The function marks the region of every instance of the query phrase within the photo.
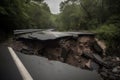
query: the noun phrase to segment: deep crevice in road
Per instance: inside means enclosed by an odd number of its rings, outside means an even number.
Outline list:
[[[94,38],[93,36],[82,36],[78,38],[72,38],[70,37],[58,39],[52,40],[43,41],[37,40],[20,39],[17,41],[13,41],[12,48],[13,46],[14,50],[18,51],[25,54],[29,54],[41,56],[48,58],[50,60],[55,60],[69,64],[77,67],[84,68],[90,68],[90,64],[89,63],[91,62],[90,57],[92,58],[93,56],[91,55],[96,54],[100,56],[104,55],[103,54],[103,49],[99,46],[97,42]]]

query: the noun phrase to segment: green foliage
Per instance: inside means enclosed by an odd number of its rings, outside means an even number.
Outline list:
[[[56,21],[59,22],[57,27],[62,30],[91,30],[97,33],[99,38],[105,41],[107,45],[107,53],[111,54],[115,53],[114,54],[120,53],[120,42],[119,44],[120,38],[120,6],[120,0],[114,0],[116,1],[110,0],[66,0],[60,4],[61,13],[58,17]]]
[[[28,14],[29,18],[29,22],[30,28],[47,28],[51,26],[50,13],[49,7],[48,7],[46,3],[42,3],[42,4],[32,2],[28,5],[27,3],[26,8],[26,13]]]
[[[110,25],[104,25],[94,31],[97,33],[98,38],[104,40],[107,46],[107,54],[110,55],[111,54],[112,55],[116,55],[120,56],[120,54],[117,53],[120,53],[120,41],[119,43],[120,39],[120,28],[119,28],[113,24],[108,24]]]
[[[20,26],[24,26],[27,27],[25,25],[27,25],[26,21],[27,19],[27,18],[24,13],[24,7],[23,3],[24,5],[24,0],[19,1],[21,0],[1,0],[0,7],[1,11],[0,9],[0,14],[1,18],[0,17],[1,24],[3,28],[0,28],[5,30],[8,29],[8,26],[10,30],[17,28],[20,28]],[[26,24],[24,25],[22,24]]]
[[[115,25],[111,24],[107,25],[104,25],[99,28],[96,29],[96,32],[101,36],[99,36],[101,39],[108,40],[114,39],[116,36],[114,36],[118,34],[117,31],[118,33],[117,29],[118,30],[117,26],[116,28]],[[111,42],[111,41],[110,40],[110,42]]]
[[[104,23],[107,19],[108,18],[107,11],[103,4],[102,0],[67,0],[65,1],[60,4],[61,14],[60,16],[62,17],[58,19],[60,20],[58,21],[63,21],[60,23],[62,23],[61,27],[62,27],[66,30],[71,30],[69,29],[74,30],[87,30],[99,27],[100,25],[104,24]]]
[[[43,2],[45,0],[33,0],[35,1],[27,0],[0,0],[0,23],[1,27],[0,31],[3,35],[4,34],[1,39],[5,36],[7,36],[12,33],[13,30],[16,29],[34,28],[48,28],[52,26],[53,26],[51,19],[51,14],[49,8],[47,4]]]
[[[40,3],[44,1],[45,0],[33,0],[39,2],[40,2]]]
[[[50,12],[48,5],[45,3],[43,3],[43,0],[33,0],[35,1],[27,0],[1,0],[0,3],[0,14],[1,18],[0,20],[2,23],[0,24],[4,26],[3,27],[2,29],[7,30],[9,26],[9,30],[13,31],[12,30],[14,29],[27,28],[43,28],[47,27],[46,28],[51,26],[52,24],[50,18],[51,13]],[[38,2],[35,2],[36,1]]]

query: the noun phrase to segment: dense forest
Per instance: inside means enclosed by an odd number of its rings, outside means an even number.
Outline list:
[[[60,13],[58,14],[52,14],[48,6],[44,1],[45,0],[0,0],[0,27],[1,25],[0,33],[1,35],[0,40],[6,39],[12,35],[12,31],[15,29],[19,29],[38,28],[43,29],[50,28],[54,28],[61,31],[80,31],[87,30],[96,33],[98,38],[104,41],[106,41],[105,42],[107,46],[107,53],[110,54],[116,55],[116,54],[120,53],[120,11],[120,0],[66,0],[60,4]]]
[[[3,35],[1,39],[5,39],[4,38],[9,36],[11,35],[13,30],[16,29],[21,29],[36,28],[50,28],[48,27],[53,26],[51,21],[52,21],[50,17],[51,17],[51,14],[49,8],[47,4],[42,1],[44,0],[31,0],[33,1],[29,0],[0,0],[0,23],[1,27],[0,31],[2,35]]]

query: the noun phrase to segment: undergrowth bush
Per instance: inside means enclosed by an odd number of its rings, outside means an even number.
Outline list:
[[[113,24],[108,24],[104,25],[94,31],[96,32],[98,38],[105,41],[107,47],[106,52],[107,55],[120,56],[120,28],[116,26]]]

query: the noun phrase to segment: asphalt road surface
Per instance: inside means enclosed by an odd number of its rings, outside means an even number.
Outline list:
[[[20,74],[17,67],[12,58],[9,52],[7,47],[3,46],[0,46],[0,80],[22,80],[22,76]]]
[[[98,74],[97,72],[93,71],[84,70],[79,68],[74,67],[67,64],[56,61],[51,61],[46,58],[41,57],[33,55],[27,55],[17,52],[14,53],[17,54],[18,58],[20,59],[24,66],[27,70],[31,77],[35,80],[101,80],[101,78]],[[23,78],[14,61],[11,56],[9,51],[7,47],[0,47],[0,80],[23,80]]]

